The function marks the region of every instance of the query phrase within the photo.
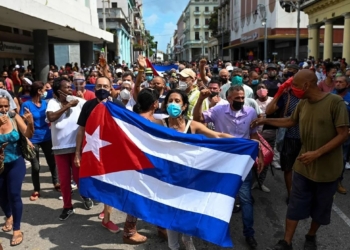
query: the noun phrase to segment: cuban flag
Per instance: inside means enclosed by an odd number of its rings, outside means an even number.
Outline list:
[[[98,104],[87,121],[80,172],[80,191],[83,196],[92,198],[158,226],[173,230],[197,237],[223,247],[233,247],[229,232],[229,224],[236,195],[243,181],[251,169],[258,152],[258,144],[254,141],[242,139],[212,139],[199,135],[184,134],[151,122],[146,119],[111,102]]]

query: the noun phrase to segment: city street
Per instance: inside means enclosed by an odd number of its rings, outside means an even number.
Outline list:
[[[62,222],[57,219],[61,212],[62,201],[58,199],[59,193],[53,190],[48,167],[44,165],[41,171],[41,179],[42,185],[41,198],[35,202],[28,200],[32,190],[30,168],[27,168],[27,173],[24,181],[22,194],[24,205],[22,224],[22,230],[24,234],[24,241],[20,246],[12,248],[8,245],[12,234],[1,232],[0,240],[5,250],[9,249],[19,249],[42,250],[50,249],[59,250],[87,249],[94,250],[100,249],[139,250],[168,250],[166,242],[158,237],[156,233],[156,227],[140,220],[138,226],[139,231],[149,238],[146,244],[135,246],[127,245],[122,243],[122,231],[117,234],[112,234],[102,227],[97,215],[103,210],[103,204],[98,204],[88,211],[84,209],[77,190],[74,191],[75,214],[66,221]],[[258,190],[252,191],[255,199],[255,222],[256,238],[259,245],[258,249],[263,249],[276,243],[283,236],[284,228],[284,221],[286,209],[283,176],[281,171],[276,170],[273,178],[270,171],[265,184],[271,189],[271,193],[264,193]],[[331,225],[320,229],[318,237],[319,250],[345,250],[350,249],[348,238],[350,234],[350,224],[349,195],[336,194]],[[231,225],[231,235],[235,245],[234,249],[241,250],[247,249],[242,232],[241,212],[232,216]],[[293,243],[296,250],[303,249],[304,235],[308,229],[308,220],[300,223]],[[197,250],[207,249],[214,250],[224,249],[194,238],[195,245]],[[122,228],[125,220],[125,213],[115,210],[112,215],[112,219]],[[346,188],[350,189],[349,180],[350,171],[346,171],[344,183]],[[40,161],[46,164],[43,157]]]

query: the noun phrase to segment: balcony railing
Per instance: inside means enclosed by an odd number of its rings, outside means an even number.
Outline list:
[[[204,25],[203,27],[204,29],[208,29],[209,27],[209,25]]]
[[[209,16],[213,13],[209,11],[205,11],[202,13],[206,16]]]
[[[192,13],[196,16],[201,15],[201,11],[195,11]]]
[[[199,25],[194,25],[193,28],[196,29],[200,29],[201,27],[201,25],[197,24]]]

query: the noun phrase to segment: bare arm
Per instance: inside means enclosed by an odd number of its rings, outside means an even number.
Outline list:
[[[192,131],[196,134],[202,134],[209,138],[233,138],[233,136],[229,134],[216,132],[209,129],[204,125],[198,122],[194,121],[192,121],[190,127],[191,125],[191,131]]]
[[[269,125],[277,127],[280,127],[289,128],[294,126],[297,125],[297,122],[289,117],[287,118],[259,118],[255,120],[251,123],[251,127],[255,127],[261,125]]]
[[[12,80],[10,79],[8,79],[10,83],[11,87],[11,89],[14,93],[14,85]]]
[[[82,150],[82,145],[85,132],[85,127],[79,126],[79,127],[76,139],[76,149],[74,162],[77,167],[80,167],[81,154]]]
[[[339,147],[347,140],[348,136],[348,127],[346,126],[341,126],[343,127],[338,127],[336,128],[337,132],[337,134],[334,138],[324,145],[318,149],[313,151],[309,151],[303,154],[296,159],[306,165],[308,165],[318,158],[325,154],[326,154],[338,147]]]
[[[199,63],[199,66],[200,76],[204,85],[207,85],[208,81],[206,75],[205,67],[206,63],[206,59],[202,59]]]
[[[20,111],[20,105],[17,97],[16,97],[13,99],[16,105],[16,110],[15,108],[16,113],[19,113]]]
[[[138,59],[138,63],[139,73],[137,75],[135,84],[133,93],[133,97],[136,102],[137,98],[137,97],[139,93],[141,90],[142,76],[144,73],[144,71],[147,66],[147,64],[145,58],[144,59],[143,55],[139,55]]]
[[[60,118],[63,114],[65,112],[72,107],[76,106],[79,102],[79,100],[73,100],[71,101],[62,107],[62,108],[55,112],[51,111],[46,112],[47,119],[51,122],[54,122]]]
[[[199,97],[195,106],[193,110],[193,120],[198,122],[203,123],[205,122],[204,119],[202,112],[202,104],[204,100],[200,97]]]
[[[18,129],[25,137],[30,138],[33,136],[34,132],[34,123],[31,117],[29,120],[25,113],[24,118],[25,118],[27,122],[27,126],[25,123],[23,119],[17,114],[15,116],[15,120],[18,127]],[[29,115],[31,116],[31,114]]]
[[[271,115],[276,112],[279,108],[277,104],[281,96],[276,96],[278,97],[274,97],[271,102],[267,105],[265,112],[266,115]]]

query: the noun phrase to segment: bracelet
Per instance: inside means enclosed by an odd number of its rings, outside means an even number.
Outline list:
[[[138,72],[144,72],[144,70],[140,70],[139,68]]]

